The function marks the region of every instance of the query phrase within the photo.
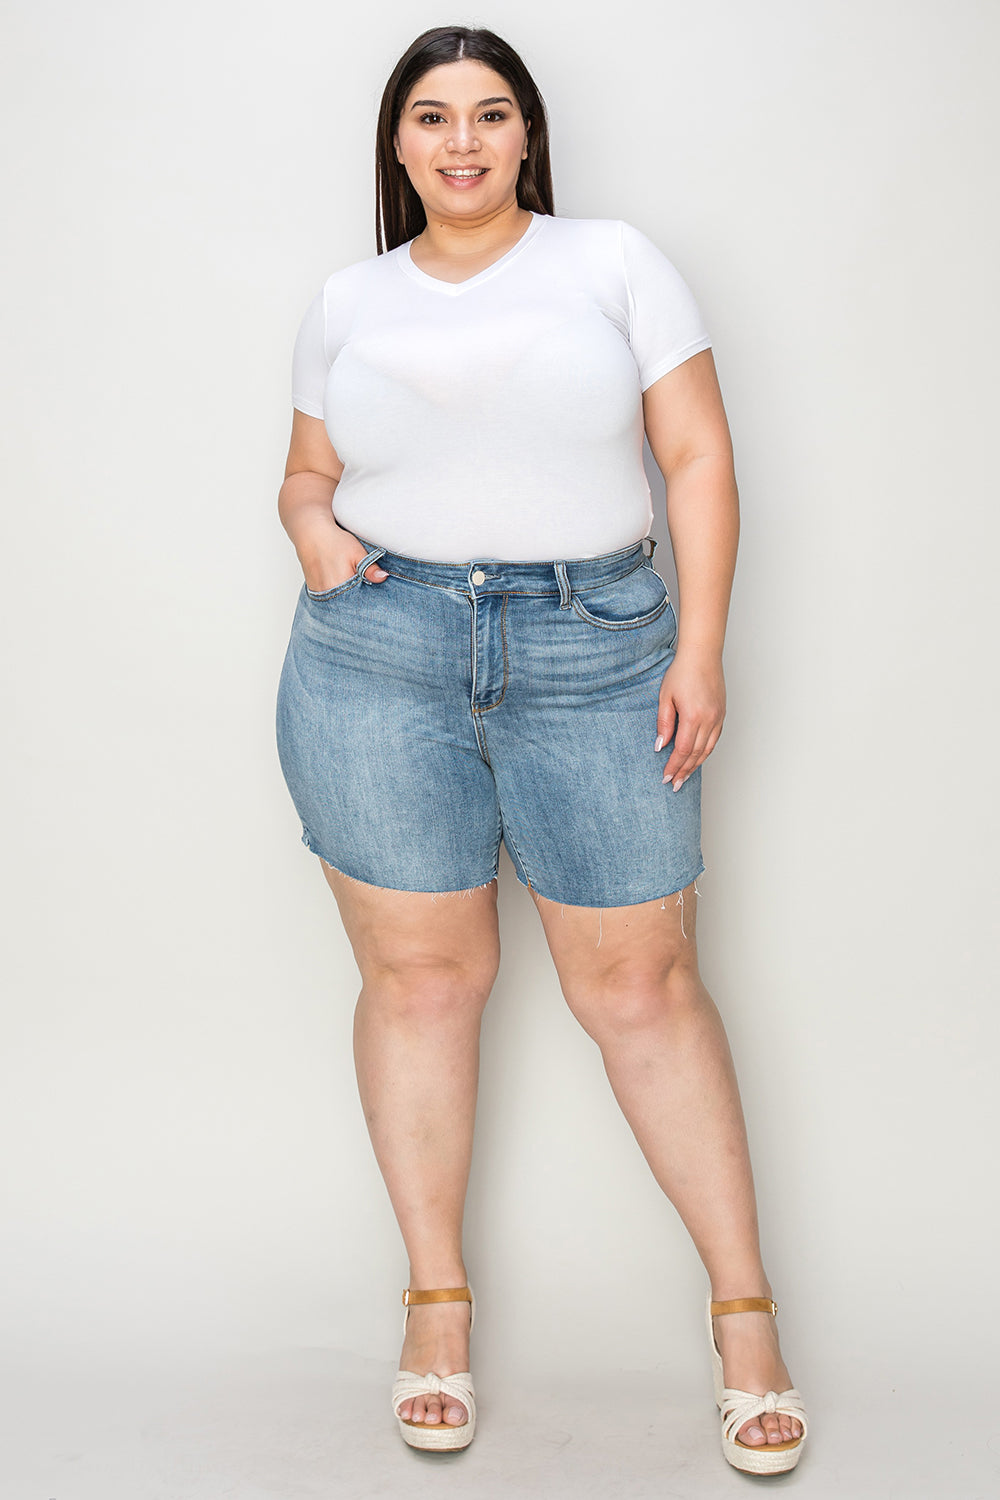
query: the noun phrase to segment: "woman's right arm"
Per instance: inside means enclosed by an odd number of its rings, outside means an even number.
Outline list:
[[[295,407],[285,476],[278,498],[279,517],[296,550],[307,587],[314,592],[322,592],[348,581],[366,550],[355,536],[338,525],[333,514],[332,500],[344,466],[331,444],[323,420],[306,414]],[[377,583],[389,575],[373,563],[364,573],[367,579]]]

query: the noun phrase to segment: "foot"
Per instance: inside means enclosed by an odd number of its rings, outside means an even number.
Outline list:
[[[723,1361],[724,1385],[728,1387],[761,1394],[771,1390],[779,1393],[792,1387],[792,1382],[780,1352],[775,1316],[768,1312],[741,1312],[714,1316],[712,1321],[716,1342]],[[802,1437],[802,1424],[796,1419],[779,1412],[751,1419],[737,1431],[738,1440],[751,1447],[762,1447]]]
[[[462,1301],[413,1305],[409,1307],[399,1368],[421,1375],[433,1372],[440,1378],[469,1370],[470,1303]],[[401,1403],[398,1415],[405,1420],[435,1424],[462,1425],[469,1419],[465,1405],[448,1396],[427,1395],[409,1399]]]

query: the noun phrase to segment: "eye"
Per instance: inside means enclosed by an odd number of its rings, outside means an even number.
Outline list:
[[[486,110],[481,118],[494,122],[503,122],[507,117],[506,112],[500,109]],[[426,111],[418,117],[419,123],[434,123],[442,120],[443,116],[435,111]]]

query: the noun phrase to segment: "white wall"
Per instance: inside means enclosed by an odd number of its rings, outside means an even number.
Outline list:
[[[9,982],[3,1015],[7,1222],[0,1248],[5,1353],[44,1364],[62,1349],[323,1344],[394,1358],[406,1264],[356,1100],[349,1041],[356,975],[332,900],[300,835],[273,748],[273,701],[299,576],[274,508],[288,440],[290,347],[303,309],[329,271],[373,252],[372,127],[385,76],[415,33],[449,20],[492,26],[521,49],[550,106],[558,214],[627,218],[656,240],[691,283],[710,328],[736,447],[745,526],[726,657],[731,715],[705,775],[702,966],[730,1027],[752,1136],[766,1256],[790,1366],[807,1393],[839,1362],[940,1369],[966,1330],[948,1291],[991,1285],[996,1245],[983,1184],[992,1182],[996,800],[993,613],[997,488],[986,450],[996,411],[995,8],[978,2],[623,0],[612,12],[509,2],[464,15],[387,0],[374,12],[304,0],[287,10],[212,0],[157,8],[47,0],[19,8],[4,88],[6,167],[4,604]],[[596,1051],[563,1008],[530,901],[505,868],[501,895],[505,966],[489,1010],[466,1259],[482,1305],[483,1358],[553,1371],[579,1359],[631,1368],[701,1350],[702,1268],[616,1111]]]

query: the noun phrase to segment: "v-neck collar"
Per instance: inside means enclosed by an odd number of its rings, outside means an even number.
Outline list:
[[[518,241],[504,254],[480,272],[460,282],[450,282],[431,276],[416,265],[410,254],[411,240],[399,247],[398,262],[402,270],[420,284],[448,295],[458,295],[486,281],[504,269],[536,236],[546,216],[530,210],[533,219]]]

